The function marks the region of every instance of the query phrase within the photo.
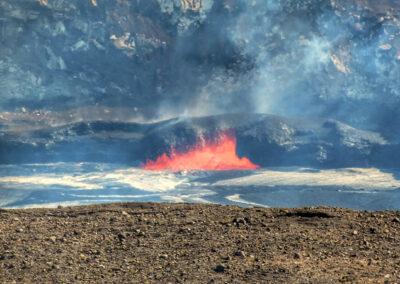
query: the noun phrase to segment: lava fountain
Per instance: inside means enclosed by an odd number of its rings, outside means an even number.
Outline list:
[[[173,147],[169,156],[165,153],[159,157],[155,161],[149,160],[147,161],[143,168],[149,170],[159,170],[170,169],[176,172],[184,170],[231,170],[254,169],[260,168],[259,166],[254,164],[246,157],[239,158],[236,153],[237,140],[234,134],[226,131],[220,133],[212,140],[208,139],[200,143],[199,141],[188,151],[184,153],[177,153]]]

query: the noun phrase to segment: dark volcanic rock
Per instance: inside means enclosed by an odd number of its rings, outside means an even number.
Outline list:
[[[236,134],[238,145],[237,151],[239,156],[245,156],[261,166],[316,166],[325,167],[368,166],[378,161],[373,160],[376,148],[383,149],[387,146],[387,142],[377,133],[358,130],[341,123],[331,120],[317,119],[313,120],[264,115],[233,114],[198,118],[178,118],[151,124],[124,123],[110,122],[83,122],[59,127],[13,133],[3,132],[1,141],[2,145],[1,163],[29,162],[80,161],[113,162],[134,164],[138,165],[148,159],[153,159],[165,152],[169,152],[173,147],[179,151],[186,151],[202,137],[212,137],[224,130],[231,130]]]
[[[350,1],[310,0],[251,1],[243,0],[148,0],[144,1],[112,0],[15,0],[0,2],[0,88],[0,111],[23,112],[49,110],[59,111],[85,106],[127,107],[149,118],[169,109],[175,114],[185,112],[199,111],[204,115],[226,112],[272,112],[285,115],[335,118],[355,126],[369,123],[372,129],[383,124],[388,125],[388,112],[395,123],[389,128],[397,131],[399,96],[398,88],[400,43],[398,19],[400,8],[398,1],[379,1],[355,0]]]
[[[185,63],[185,56],[177,56],[173,54],[194,53],[188,47],[180,46],[181,38],[192,37],[193,32],[203,23],[213,4],[212,0],[161,1],[153,0],[142,1],[74,0],[17,0],[0,2],[0,40],[2,47],[0,54],[0,84],[2,91],[0,103],[1,109],[8,110],[22,109],[35,110],[45,109],[62,110],[79,106],[97,104],[112,106],[131,106],[146,112],[145,108],[150,107],[152,111],[165,96],[173,96],[174,92],[188,83],[180,80],[180,76],[192,69],[193,73],[198,67],[196,63],[191,67]],[[200,71],[192,74],[193,87]],[[220,60],[216,58],[212,64],[217,65]]]
[[[139,164],[149,158],[153,159],[172,147],[184,148],[190,146],[202,135],[210,136],[223,129],[235,130],[238,141],[238,152],[261,166],[304,165],[327,167],[352,166],[397,166],[400,156],[399,146],[400,94],[398,80],[400,72],[400,27],[398,19],[400,8],[398,1],[384,1],[354,0],[350,1],[310,0],[251,1],[243,0],[153,0],[139,1],[117,0],[14,0],[0,2],[0,163],[64,161],[103,161]],[[290,119],[277,116],[257,115],[228,115],[189,119],[176,119],[150,124],[129,123],[144,118],[181,116],[182,112],[201,116],[220,113],[267,113],[272,111],[281,115],[334,118],[361,129],[367,129],[383,134],[357,130],[335,120]]]

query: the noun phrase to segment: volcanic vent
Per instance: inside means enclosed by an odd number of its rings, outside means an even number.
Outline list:
[[[171,149],[170,154],[164,153],[154,161],[150,160],[147,161],[143,168],[150,170],[159,170],[170,169],[176,172],[184,170],[228,170],[251,169],[256,169],[260,167],[254,164],[246,157],[239,158],[236,153],[236,148],[237,142],[235,134],[229,131],[224,131],[219,133],[211,139],[206,139],[202,141],[198,140],[188,151],[180,153],[174,148]]]

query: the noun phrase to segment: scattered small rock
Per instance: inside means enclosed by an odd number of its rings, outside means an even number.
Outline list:
[[[122,242],[126,239],[126,235],[122,233],[119,233],[118,236],[119,241]]]
[[[0,272],[3,267],[5,272],[0,274],[0,283],[12,283],[15,278],[17,283],[48,282],[56,277],[62,282],[116,282],[120,279],[135,279],[139,283],[158,281],[178,283],[223,283],[231,283],[233,278],[245,283],[257,283],[272,279],[276,282],[289,283],[294,274],[302,282],[307,283],[309,275],[300,268],[315,270],[312,280],[317,283],[351,282],[357,278],[363,284],[367,278],[392,281],[396,274],[400,252],[396,242],[400,228],[394,218],[400,218],[397,212],[387,212],[384,219],[371,218],[370,212],[347,211],[342,209],[321,208],[322,212],[335,210],[335,218],[308,218],[302,217],[288,218],[275,209],[244,210],[240,208],[192,205],[207,208],[201,215],[198,210],[184,211],[181,204],[169,205],[169,210],[162,204],[154,205],[154,209],[137,207],[128,209],[115,204],[92,206],[89,211],[82,207],[63,209],[64,215],[56,209],[33,210],[26,215],[25,211],[0,215]],[[231,223],[231,228],[220,224],[220,220]],[[124,211],[129,212],[129,221],[123,217]],[[139,223],[139,218],[148,220],[149,224]],[[18,223],[11,222],[15,216],[21,218]],[[22,228],[25,234],[12,233]],[[264,210],[269,214],[268,220],[263,217]],[[394,271],[389,277],[383,278],[389,271]],[[288,208],[289,215],[297,211]],[[380,270],[384,261],[385,273]],[[114,223],[108,222],[112,218],[116,219]],[[336,274],[342,270],[345,274]],[[179,229],[186,233],[179,234]],[[359,265],[363,265],[362,273]],[[301,209],[305,212],[310,209]]]
[[[244,257],[246,256],[246,253],[243,251],[237,251],[235,254],[235,256]]]
[[[220,264],[216,266],[214,270],[216,271],[214,272],[220,273],[224,273],[226,269],[226,267],[224,265]]]

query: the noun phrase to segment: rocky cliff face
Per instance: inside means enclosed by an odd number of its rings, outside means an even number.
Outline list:
[[[153,62],[157,56],[166,51],[171,38],[157,22],[143,15],[133,13],[130,1],[44,1],[10,1],[2,4],[2,40],[5,47],[1,52],[2,82],[4,86],[3,107],[15,107],[24,105],[29,108],[36,109],[43,107],[60,108],[63,102],[73,107],[78,103],[87,104],[103,101],[102,96],[125,96],[136,95],[136,101],[146,94],[139,89],[149,88],[155,80],[150,80],[148,86],[141,86],[140,81],[144,81],[143,77],[152,76],[156,68]],[[147,66],[151,71],[138,72],[143,64]],[[160,9],[154,11],[155,18],[162,15]],[[137,90],[136,94],[131,94],[132,90]]]
[[[392,111],[392,106],[398,104],[400,95],[397,80],[399,73],[400,47],[399,3],[388,0],[377,5],[375,1],[281,0],[277,1],[211,0],[69,0],[16,0],[0,2],[0,83],[1,89],[0,110],[13,112],[30,111],[66,110],[84,106],[128,107],[147,117],[179,115],[184,112],[201,115],[239,111],[246,112],[271,112],[285,115],[333,117],[366,128],[373,128],[370,107],[378,102],[380,110],[372,115],[384,121],[381,110]],[[354,107],[360,102],[365,108]]]
[[[105,105],[121,105],[128,104],[134,107],[145,107],[149,100],[158,103],[174,74],[171,70],[175,61],[174,54],[179,36],[195,31],[205,19],[212,6],[212,1],[102,1],[98,0],[72,1],[53,1],[49,0],[27,1],[7,1],[0,3],[0,35],[3,48],[0,52],[0,63],[2,94],[1,109],[12,110],[24,107],[29,110],[74,108],[78,105],[100,104]]]
[[[399,124],[400,90],[398,80],[400,76],[400,5],[398,1],[388,0],[378,2],[366,0],[290,0],[268,1],[226,0],[220,1],[204,0],[14,0],[0,2],[0,130],[6,144],[12,140],[13,131],[25,131],[32,128],[40,130],[79,122],[88,123],[92,121],[121,122],[180,116],[196,116],[226,113],[271,113],[281,115],[335,119],[356,127],[381,133],[388,142],[397,145],[400,140]]]

